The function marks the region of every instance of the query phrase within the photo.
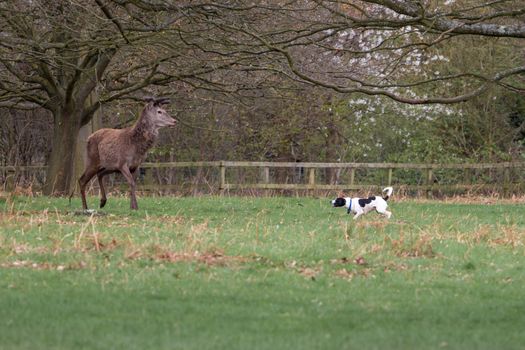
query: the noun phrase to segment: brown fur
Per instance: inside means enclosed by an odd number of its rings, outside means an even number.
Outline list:
[[[158,136],[159,129],[165,126],[171,126],[175,124],[175,120],[161,107],[159,101],[152,101],[146,105],[135,125],[124,129],[101,129],[92,134],[88,139],[87,146],[87,162],[85,171],[79,180],[83,209],[88,209],[85,194],[85,187],[93,176],[97,175],[101,193],[100,208],[104,206],[107,200],[103,180],[105,175],[119,171],[126,179],[130,186],[131,209],[138,209],[135,193],[136,189],[136,176],[140,165],[146,157],[148,151],[154,144]]]

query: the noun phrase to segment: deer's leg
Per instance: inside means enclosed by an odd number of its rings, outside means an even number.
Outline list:
[[[136,183],[138,176],[138,175],[140,172],[138,167],[136,168],[134,168],[130,169],[130,173],[131,173],[133,178]]]
[[[130,186],[130,202],[131,200],[130,208],[134,210],[138,210],[138,206],[135,193],[136,189],[136,183],[132,174],[127,166],[123,166],[120,170],[120,171],[127,181]]]
[[[106,193],[103,180],[105,173],[101,172],[100,171],[97,175],[97,177],[99,185],[101,198],[100,201],[100,208],[103,208],[105,205],[107,200]]]
[[[86,210],[88,209],[87,204],[85,191],[85,187],[96,173],[97,172],[95,168],[88,167],[81,176],[78,181],[80,189],[83,209]]]
[[[135,185],[137,184],[137,180],[139,173],[138,167],[136,168],[134,168],[130,169],[130,172],[134,181]],[[136,199],[135,200],[135,209],[138,209],[138,205]],[[135,198],[135,195],[132,196]]]

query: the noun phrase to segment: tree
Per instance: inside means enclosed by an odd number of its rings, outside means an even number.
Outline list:
[[[222,103],[248,104],[270,91],[272,95],[282,88],[321,87],[343,94],[383,95],[400,102],[417,104],[462,102],[481,94],[493,86],[523,93],[524,57],[507,62],[491,73],[468,67],[462,71],[436,76],[428,63],[443,56],[439,52],[461,44],[462,37],[505,38],[519,53],[523,51],[525,9],[519,0],[488,1],[460,0],[446,2],[403,0],[317,0],[259,1],[223,0],[219,1],[105,0],[61,0],[52,2],[44,0],[0,0],[0,107],[28,109],[45,108],[53,114],[54,130],[45,193],[66,194],[74,181],[71,175],[79,127],[89,122],[101,104],[125,98],[136,99],[146,92],[207,99]]]
[[[175,71],[168,75],[162,73],[161,64],[179,56],[176,46],[162,40],[163,16],[153,16],[145,20],[121,7],[100,0],[88,1],[72,1],[18,0],[0,2],[0,27],[2,31],[0,49],[0,106],[21,109],[44,108],[52,113],[54,121],[52,147],[44,192],[48,194],[67,194],[74,181],[72,177],[76,143],[79,129],[89,122],[101,104],[123,97],[134,97],[135,92],[150,86],[166,84],[177,79],[189,78],[210,71],[193,61],[197,68],[178,78]],[[176,21],[177,17],[173,15],[170,20]]]
[[[193,41],[184,39],[186,32],[180,34],[186,44],[202,52],[213,52],[221,56],[240,58],[228,71],[239,73],[262,69],[277,76],[304,86],[316,86],[330,89],[347,97],[351,95],[385,96],[396,101],[408,104],[448,104],[472,101],[469,107],[489,96],[516,95],[525,92],[524,76],[525,72],[524,46],[525,30],[525,10],[519,0],[498,1],[458,0],[445,2],[404,0],[349,0],[345,1],[313,0],[309,1],[280,1],[270,2],[216,1],[194,2],[188,13],[198,10],[207,13],[194,24],[199,28],[206,28],[210,40]],[[169,11],[173,9],[168,5],[154,7],[151,1],[137,1],[145,8]],[[481,130],[486,119],[478,119],[477,128]],[[471,63],[466,63],[462,56],[472,56]],[[491,47],[502,52],[495,55],[490,53]],[[483,54],[491,55],[490,63],[483,59]],[[325,117],[326,126],[333,124],[333,120]],[[450,117],[459,122],[463,114]],[[257,60],[247,59],[251,55],[257,56]],[[492,56],[499,57],[494,65]],[[309,102],[316,103],[316,98],[310,98]],[[500,143],[501,150],[508,148]],[[472,117],[472,126],[477,123]]]
[[[54,123],[52,145],[44,193],[61,195],[68,193],[74,183],[73,168],[77,138],[80,127],[88,123],[101,105],[122,98],[136,99],[148,89],[152,93],[163,93],[181,90],[197,90],[230,94],[252,90],[247,86],[238,87],[237,81],[230,85],[224,79],[224,71],[250,54],[227,57],[212,51],[214,41],[208,32],[213,25],[203,20],[209,14],[204,5],[178,2],[176,6],[158,9],[154,6],[144,6],[142,2],[130,3],[123,1],[95,0],[86,2],[78,0],[62,0],[51,2],[44,0],[13,0],[0,2],[0,107],[24,109],[43,108],[52,112]],[[210,50],[195,49],[204,42]],[[163,86],[167,87],[162,91],[158,88]]]
[[[42,107],[50,111],[54,119],[54,129],[46,192],[62,194],[67,192],[72,181],[70,177],[74,161],[74,152],[79,128],[88,122],[97,108],[99,101],[91,103],[88,99],[93,93],[123,40],[115,35],[114,31],[102,17],[101,10],[92,5],[82,6],[77,2],[17,1],[0,3],[2,38],[0,54],[0,92],[0,100],[2,106],[28,109]]]
[[[290,1],[282,4],[268,5],[265,1],[247,5],[240,1],[216,2],[207,2],[206,7],[211,13],[207,20],[235,40],[235,45],[223,46],[222,51],[224,55],[234,55],[241,47],[260,56],[260,62],[268,63],[266,67],[302,83],[325,87],[341,93],[363,93],[369,95],[383,95],[400,102],[414,104],[445,103],[458,103],[479,95],[494,85],[517,91],[524,92],[523,76],[525,69],[523,58],[490,74],[482,71],[470,70],[437,77],[424,69],[426,61],[436,58],[430,53],[459,44],[458,37],[467,36],[493,38],[508,38],[523,52],[525,33],[525,11],[521,0],[495,1],[459,0],[446,2],[403,0],[314,0],[310,1]],[[453,94],[434,94],[436,90],[453,82],[460,82],[464,88]],[[244,20],[228,19],[229,12],[234,12]],[[265,26],[263,21],[271,21],[272,26]],[[238,37],[232,37],[231,32],[237,33]],[[419,94],[413,92],[417,87]]]

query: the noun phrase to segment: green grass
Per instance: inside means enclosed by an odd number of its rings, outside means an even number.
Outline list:
[[[86,216],[73,213],[81,206],[77,199],[70,208],[66,199],[36,197],[0,202],[0,349],[495,349],[525,349],[525,204],[448,204],[436,202],[390,202],[394,216],[388,221],[372,213],[355,222],[341,209],[330,208],[328,199],[301,198],[169,197],[139,199],[140,211],[130,213],[128,199],[111,197],[102,215]],[[92,208],[98,199],[90,198]]]

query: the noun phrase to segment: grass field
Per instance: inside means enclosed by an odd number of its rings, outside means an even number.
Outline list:
[[[0,201],[0,349],[497,349],[525,349],[525,205],[518,203],[471,204],[409,201],[397,202],[393,196],[391,204],[393,216],[390,222],[373,213],[353,222],[343,209],[330,208],[328,199],[219,197],[181,198],[169,197],[139,198],[140,211],[129,212],[129,199],[110,197],[106,209],[93,216],[74,215],[81,202],[77,199],[70,208],[66,199],[39,197]],[[91,207],[95,206],[96,198],[90,198]]]

